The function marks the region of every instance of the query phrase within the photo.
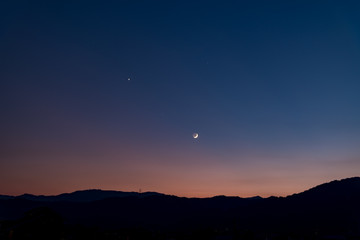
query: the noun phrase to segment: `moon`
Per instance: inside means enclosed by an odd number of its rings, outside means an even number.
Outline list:
[[[199,135],[198,133],[193,133],[193,135],[192,135],[194,139],[196,139],[200,136]]]

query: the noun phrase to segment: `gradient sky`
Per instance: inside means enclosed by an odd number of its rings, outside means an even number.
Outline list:
[[[96,188],[129,191],[155,191],[182,196],[202,197],[215,195],[260,196],[285,196],[331,180],[360,175],[360,1],[140,1],[134,0],[112,1],[20,1],[0,1],[0,194],[56,194],[78,190]],[[191,138],[194,131],[199,133],[199,139]]]

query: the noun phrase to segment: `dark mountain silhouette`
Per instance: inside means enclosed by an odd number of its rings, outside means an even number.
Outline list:
[[[1,195],[0,196],[0,200],[13,199],[14,197],[13,196]]]
[[[74,232],[80,231],[83,237],[87,233],[100,234],[99,239],[105,239],[102,231],[109,231],[122,237],[129,236],[133,239],[164,239],[168,238],[179,239],[286,239],[290,238],[297,239],[343,238],[360,239],[360,177],[355,177],[323,184],[303,192],[286,197],[255,198],[245,198],[220,196],[209,198],[187,198],[172,196],[156,193],[131,193],[111,191],[89,190],[54,196],[41,196],[25,195],[0,199],[0,219],[3,223],[2,232],[11,231],[22,222],[29,223],[23,220],[26,213],[35,209],[50,209],[39,218],[63,219],[65,228],[71,228],[56,232],[66,232],[74,238]],[[60,218],[55,218],[53,213],[57,213]]]
[[[359,196],[360,190],[360,177],[352,177],[354,178],[349,178],[341,180],[337,180],[327,183],[322,184],[310,189],[300,193],[289,196],[289,198],[296,198],[305,199],[310,198],[324,201],[330,198],[335,199],[345,198],[349,198]]]
[[[53,196],[36,195],[28,194],[24,194],[16,197],[19,198],[36,201],[40,201],[51,202],[60,201],[81,202],[88,202],[100,200],[108,198],[133,197],[140,197],[140,198],[157,195],[164,195],[164,194],[153,192],[143,192],[145,193],[132,192],[112,191],[106,190],[93,189],[89,190],[76,191],[71,193],[64,193],[59,195]],[[9,198],[14,198],[15,197],[7,196]]]

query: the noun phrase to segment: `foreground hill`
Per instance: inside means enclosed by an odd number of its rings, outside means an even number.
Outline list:
[[[53,196],[42,196],[24,195],[16,197],[3,196],[0,200],[0,217],[7,227],[3,227],[2,232],[11,231],[22,232],[21,227],[17,230],[11,229],[15,226],[22,226],[27,224],[29,217],[37,219],[47,216],[50,210],[51,219],[62,219],[65,227],[74,226],[94,227],[98,229],[111,229],[111,231],[133,231],[131,236],[145,230],[155,239],[163,239],[159,235],[182,239],[178,236],[188,235],[187,239],[196,239],[194,233],[201,232],[201,239],[213,239],[214,237],[225,236],[233,238],[274,238],[278,236],[297,238],[314,238],[328,236],[360,238],[360,177],[355,177],[323,184],[303,192],[286,197],[254,198],[244,198],[219,196],[211,198],[184,198],[155,193],[131,193],[111,191],[91,190]]]

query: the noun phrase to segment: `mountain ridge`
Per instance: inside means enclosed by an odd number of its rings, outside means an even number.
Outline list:
[[[36,195],[27,193],[15,196],[7,195],[0,195],[0,199],[13,199],[18,198],[36,201],[77,201],[82,202],[95,201],[104,199],[109,198],[134,197],[140,197],[140,198],[152,196],[172,196],[180,198],[197,199],[217,198],[221,197],[230,198],[256,199],[262,199],[262,196],[245,197],[245,198],[237,196],[233,196],[217,195],[210,197],[184,197],[156,192],[151,191],[145,192],[129,192],[113,190],[91,189],[87,189],[83,190],[78,190],[73,192],[67,193],[63,193],[56,195]]]
[[[217,195],[210,197],[181,197],[152,191],[146,192],[138,192],[132,191],[128,192],[124,191],[113,190],[91,189],[77,190],[73,192],[66,193],[62,193],[57,195],[36,195],[27,193],[20,195],[16,196],[8,195],[0,195],[0,200],[2,200],[18,198],[36,201],[67,201],[84,202],[95,201],[110,198],[133,197],[147,197],[156,195],[159,196],[173,196],[181,198],[198,199],[203,199],[223,197],[228,198],[253,199],[281,198],[291,198],[298,197],[302,195],[306,195],[322,192],[322,194],[332,189],[328,188],[337,188],[337,195],[340,191],[345,196],[349,187],[343,188],[344,184],[350,185],[360,191],[360,177],[356,176],[327,182],[320,184],[301,192],[288,195],[284,197],[275,197],[277,196],[263,197],[259,196],[247,197],[233,196]]]
[[[360,177],[354,177],[321,184],[303,192],[283,197],[256,198],[247,198],[220,196],[208,198],[190,198],[154,193],[135,193],[128,195],[115,196],[87,201],[79,201],[80,197],[74,199],[78,201],[41,201],[25,199],[30,195],[8,199],[0,199],[0,230],[2,221],[8,221],[10,225],[15,227],[24,222],[33,221],[46,217],[51,212],[51,216],[59,217],[65,221],[67,226],[95,226],[101,229],[145,229],[153,234],[171,232],[184,233],[190,233],[196,230],[205,229],[213,234],[217,231],[228,234],[229,232],[253,233],[260,234],[260,239],[265,239],[265,234],[297,234],[302,237],[297,239],[318,239],[315,234],[328,235],[339,234],[343,236],[351,234],[352,239],[360,239]],[[89,193],[85,190],[74,192],[84,197]],[[92,193],[103,193],[101,189],[89,192]],[[69,195],[64,194],[65,198],[70,199]],[[108,196],[114,193],[110,191]]]

